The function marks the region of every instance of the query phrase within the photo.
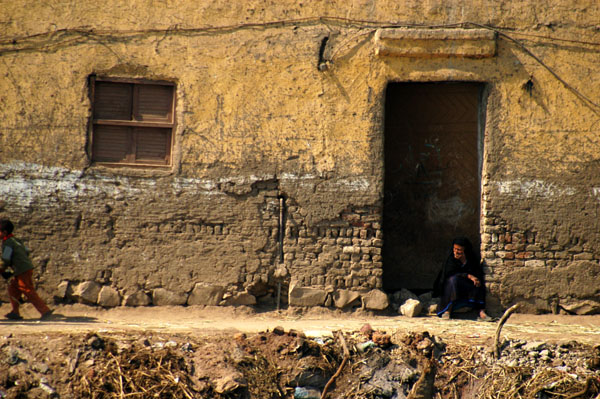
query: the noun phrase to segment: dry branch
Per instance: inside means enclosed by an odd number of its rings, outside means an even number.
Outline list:
[[[512,313],[518,309],[520,305],[517,303],[506,310],[500,320],[499,320],[495,335],[494,354],[495,358],[499,360],[501,351],[499,342],[500,340],[500,334],[503,326],[508,319]]]
[[[338,332],[338,337],[341,343],[343,350],[343,359],[338,369],[334,375],[330,379],[325,386],[321,395],[321,399],[325,399],[329,388],[333,383],[338,376],[340,375],[343,368],[350,357],[350,353],[347,346],[346,342],[341,331]]]

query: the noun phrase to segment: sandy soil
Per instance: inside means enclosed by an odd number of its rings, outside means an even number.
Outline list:
[[[475,321],[472,315],[466,314],[458,319],[444,320],[431,316],[410,318],[398,315],[380,314],[358,310],[347,312],[322,308],[315,308],[306,310],[294,309],[260,311],[246,307],[144,307],[132,308],[120,307],[107,310],[78,304],[54,307],[56,316],[52,321],[39,321],[39,315],[29,303],[22,306],[23,321],[11,321],[0,319],[0,329],[3,335],[40,334],[67,331],[73,333],[100,332],[128,333],[143,332],[163,332],[188,334],[199,336],[240,332],[252,333],[271,330],[277,326],[302,331],[309,336],[330,335],[335,331],[357,331],[368,322],[374,329],[391,332],[429,332],[450,341],[463,342],[487,342],[495,336],[497,323]],[[600,343],[600,315],[586,316],[560,315],[538,315],[513,314],[501,330],[504,338],[546,341],[553,344],[571,340],[594,345]],[[0,306],[0,316],[11,310],[7,303]]]

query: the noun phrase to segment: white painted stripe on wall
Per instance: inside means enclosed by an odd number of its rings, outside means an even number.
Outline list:
[[[497,187],[500,194],[509,195],[519,198],[534,198],[538,197],[547,198],[553,198],[576,195],[576,189],[571,187],[559,186],[554,183],[546,182],[542,180],[508,180],[506,181],[499,181],[494,183]]]

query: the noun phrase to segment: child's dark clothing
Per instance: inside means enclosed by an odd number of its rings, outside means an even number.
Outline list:
[[[3,268],[9,267],[13,270],[14,276],[9,283],[8,290],[9,297],[12,308],[11,315],[15,316],[19,316],[19,299],[23,294],[34,306],[42,316],[49,314],[50,310],[46,304],[39,296],[35,290],[32,277],[33,275],[33,265],[29,257],[29,251],[22,242],[11,234],[3,239],[2,246],[2,259],[4,266]]]

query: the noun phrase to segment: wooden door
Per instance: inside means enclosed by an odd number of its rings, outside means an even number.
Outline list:
[[[384,267],[384,288],[391,290],[406,288],[421,292],[430,289],[439,268],[449,253],[452,239],[457,236],[467,236],[473,243],[475,248],[479,247],[480,177],[479,115],[482,85],[474,83],[389,83],[386,94],[385,126],[384,241],[383,255]]]

